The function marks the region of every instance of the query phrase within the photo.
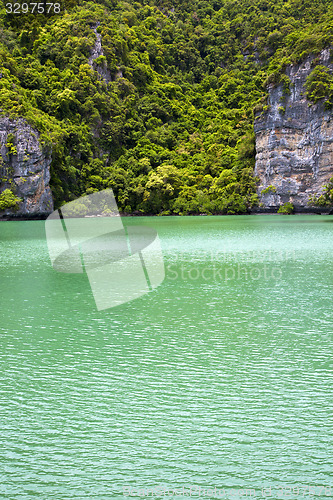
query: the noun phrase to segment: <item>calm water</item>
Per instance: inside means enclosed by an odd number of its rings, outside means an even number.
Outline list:
[[[175,487],[179,498],[189,498],[189,486],[193,498],[233,498],[249,497],[251,487],[257,498],[263,498],[262,490],[271,499],[290,498],[333,497],[332,468],[333,405],[332,378],[333,217],[309,216],[232,216],[228,217],[126,218],[125,224],[146,224],[158,229],[166,267],[166,279],[159,288],[134,301],[102,312],[97,312],[86,276],[59,274],[50,266],[42,221],[0,223],[0,246],[1,416],[0,499],[119,499],[131,493],[131,497],[152,498],[147,488],[170,488],[170,492],[156,491],[154,498],[167,498]]]

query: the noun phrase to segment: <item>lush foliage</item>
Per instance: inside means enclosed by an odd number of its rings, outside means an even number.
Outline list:
[[[320,65],[316,66],[307,79],[306,84],[307,98],[314,103],[321,99],[325,99],[325,107],[328,109],[332,108],[333,104],[333,75],[331,75],[327,67]]]
[[[259,202],[255,193],[256,180],[253,176],[254,157],[253,108],[263,106],[266,91],[265,84],[282,80],[288,92],[288,82],[283,74],[286,65],[328,45],[332,39],[333,16],[330,0],[150,0],[119,2],[115,0],[86,1],[69,0],[62,2],[62,15],[9,15],[1,8],[0,46],[2,113],[24,117],[41,132],[43,142],[53,150],[51,186],[57,205],[87,193],[110,187],[114,190],[120,209],[126,212],[165,213],[244,213]],[[92,63],[89,59],[96,40],[95,30],[101,37],[103,53]],[[314,91],[310,85],[307,92],[312,95]]]
[[[289,215],[294,213],[294,207],[292,203],[288,202],[285,203],[279,207],[278,212],[278,213],[283,214],[287,214]]]
[[[9,189],[5,189],[0,195],[0,211],[11,208],[12,209],[16,210],[17,209],[19,204],[22,200],[20,198],[16,197],[14,193]]]

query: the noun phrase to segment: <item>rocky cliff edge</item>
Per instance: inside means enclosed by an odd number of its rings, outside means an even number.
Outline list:
[[[5,189],[10,189],[16,196],[22,200],[15,211],[12,208],[0,211],[0,218],[14,217],[34,218],[43,218],[53,211],[53,201],[51,191],[49,186],[50,176],[51,154],[43,149],[40,143],[40,134],[35,130],[22,118],[13,120],[2,115],[0,122],[0,195]]]
[[[304,86],[307,78],[314,69],[314,55],[301,64],[290,67],[285,71],[290,80],[290,93],[284,91],[283,84],[269,87],[268,107],[255,119],[254,128],[256,139],[256,156],[255,173],[260,179],[258,191],[262,209],[276,210],[279,206],[287,202],[292,203],[297,211],[308,211],[313,210],[309,203],[310,197],[320,195],[323,191],[323,187],[333,175],[333,121],[332,110],[326,110],[322,101],[312,105],[306,98],[306,90]],[[333,65],[330,61],[331,57],[330,49],[323,50],[315,63],[326,66],[332,71]]]

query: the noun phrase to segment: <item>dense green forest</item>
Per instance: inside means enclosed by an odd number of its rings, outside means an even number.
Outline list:
[[[3,2],[0,9],[1,113],[14,117],[23,116],[40,131],[44,147],[52,152],[51,186],[56,205],[107,187],[113,188],[120,210],[129,213],[244,213],[257,204],[256,181],[253,174],[255,150],[253,128],[254,112],[260,112],[265,106],[267,84],[285,81],[284,69],[287,65],[302,60],[309,53],[317,53],[333,40],[333,9],[331,0],[161,0],[125,1],[109,0],[85,1],[68,0],[60,2],[60,13],[8,13],[8,2]],[[318,66],[308,86],[308,98],[314,100],[325,98],[329,106],[333,97],[333,78]],[[89,61],[97,35],[101,36],[103,54],[93,62]]]

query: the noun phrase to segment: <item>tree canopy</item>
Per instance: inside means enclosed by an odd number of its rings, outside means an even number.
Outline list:
[[[8,14],[4,4],[0,9],[1,113],[16,117],[23,116],[40,131],[44,147],[52,147],[51,187],[57,207],[84,194],[112,186],[120,210],[130,213],[244,213],[257,204],[256,181],[253,175],[255,145],[253,129],[254,109],[264,105],[267,83],[283,81],[285,66],[303,59],[310,53],[317,53],[332,42],[333,10],[330,0],[155,0],[132,1],[102,0],[95,1],[64,0],[59,14]],[[317,67],[308,82],[307,90],[308,98],[314,100],[325,98],[329,107],[332,99],[332,78],[323,67]],[[102,52],[93,62],[91,56],[100,36]]]

